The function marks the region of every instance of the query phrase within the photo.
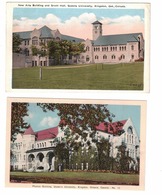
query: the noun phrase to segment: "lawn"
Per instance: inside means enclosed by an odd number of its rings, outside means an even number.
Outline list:
[[[55,67],[42,67],[42,79],[39,78],[40,67],[23,68],[17,69],[13,69],[12,82],[12,88],[17,89],[15,88],[28,89],[73,89],[106,90],[143,90],[143,81],[144,65],[142,61],[137,63],[115,64],[93,64],[88,66],[84,65],[81,68],[80,65],[73,66],[67,67],[69,66]]]
[[[100,172],[73,172],[68,172],[64,171],[66,172],[47,172],[37,173],[17,172],[11,172],[10,177],[10,181],[12,182],[25,183],[23,182],[36,183],[42,183],[61,184],[87,184],[104,185],[102,184],[109,185],[139,185],[139,175],[137,174],[124,174],[110,173],[104,172],[106,173]]]

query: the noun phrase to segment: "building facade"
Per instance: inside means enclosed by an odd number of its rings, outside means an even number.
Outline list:
[[[57,156],[55,155],[55,151],[57,146],[58,140],[62,141],[65,137],[64,132],[59,126],[47,129],[40,131],[34,132],[31,126],[23,132],[25,133],[19,133],[17,136],[15,141],[11,143],[11,153],[12,151],[11,164],[12,170],[19,170],[31,172],[46,171],[54,171],[58,170],[58,165],[56,165]],[[115,122],[111,123],[101,123],[95,128],[97,129],[96,134],[96,139],[99,143],[104,137],[111,145],[110,151],[110,155],[112,158],[116,158],[118,154],[118,148],[123,142],[126,147],[127,156],[131,157],[132,161],[130,162],[129,167],[133,168],[134,170],[138,170],[138,160],[140,157],[140,142],[135,128],[133,124],[131,119],[130,119]],[[89,170],[88,162],[84,162],[86,165],[81,162],[80,169],[84,170],[85,169]],[[80,161],[76,162],[73,168],[79,167]],[[95,144],[91,143],[95,150],[97,149]],[[93,154],[90,153],[90,158],[93,158]],[[86,144],[82,149],[86,149]],[[69,159],[71,154],[69,150]],[[90,136],[89,138],[90,142],[91,140]],[[55,141],[57,137],[57,142]]]
[[[81,64],[102,63],[113,63],[134,62],[135,60],[144,59],[144,39],[142,33],[119,34],[113,35],[103,35],[103,26],[99,21],[95,21],[92,25],[92,30],[93,40],[88,40],[90,39],[85,40],[80,38],[69,36],[61,34],[59,30],[52,30],[46,26],[39,29],[34,29],[33,31],[21,32],[17,32],[14,34],[18,34],[22,40],[22,44],[20,46],[21,50],[21,54],[25,56],[23,63],[19,64],[17,59],[21,56],[18,54],[13,54],[13,67],[20,66],[28,67],[29,66],[47,66],[54,65],[48,56],[40,57],[42,56],[33,56],[32,53],[31,47],[35,45],[38,49],[42,49],[41,48],[42,43],[46,45],[49,40],[59,41],[64,40],[70,41],[76,43],[83,43],[85,46],[85,52],[80,54],[79,58],[72,56],[71,59],[68,55],[65,63],[72,64],[77,63]],[[21,58],[22,61],[22,55]]]

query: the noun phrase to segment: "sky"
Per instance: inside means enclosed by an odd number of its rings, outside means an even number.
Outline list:
[[[26,31],[32,30],[36,28],[38,29],[45,25],[46,25],[53,30],[59,29],[60,33],[80,38],[87,39],[87,38],[92,39],[92,23],[98,19],[103,25],[103,35],[114,34],[130,33],[137,32],[142,32],[144,35],[144,9],[101,9],[103,8],[97,9],[84,9],[78,8],[80,9],[70,8],[14,8],[13,13],[13,32]]]
[[[37,131],[50,128],[53,127],[58,126],[60,119],[57,114],[57,112],[47,111],[49,112],[43,112],[41,108],[34,103],[30,103],[29,105],[28,116],[27,116],[23,119],[30,124],[34,131]],[[114,123],[116,121],[124,120],[130,118],[132,120],[136,130],[137,130],[138,135],[140,135],[140,106],[136,105],[107,105],[109,111],[115,115],[115,118],[113,119]]]

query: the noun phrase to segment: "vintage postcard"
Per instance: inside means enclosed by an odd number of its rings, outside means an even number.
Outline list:
[[[29,98],[8,98],[7,135],[6,141],[7,145],[6,150],[6,187],[53,188],[88,189],[111,189],[144,190],[145,182],[145,143],[146,121],[146,101],[96,100],[38,99]]]
[[[146,3],[60,3],[41,3],[21,2],[13,3],[9,2],[7,5],[7,68],[6,75],[8,91],[22,89],[33,89],[90,90],[119,90],[149,92],[149,46],[150,38],[149,34],[150,14],[150,4]]]

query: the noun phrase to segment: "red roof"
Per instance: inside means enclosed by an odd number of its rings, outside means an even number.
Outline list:
[[[125,124],[127,120],[121,120],[123,121],[111,122],[113,123],[106,122],[100,123],[96,128],[97,130],[102,131],[106,133],[112,134],[115,135],[120,135],[118,134],[122,133],[124,124]]]
[[[54,127],[52,128],[51,128],[43,130],[36,132],[36,139],[37,141],[42,140],[55,138],[57,136],[58,132],[58,127]]]
[[[30,125],[29,128],[25,130],[24,135],[35,135],[35,134],[32,128],[31,127]]]

